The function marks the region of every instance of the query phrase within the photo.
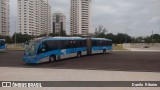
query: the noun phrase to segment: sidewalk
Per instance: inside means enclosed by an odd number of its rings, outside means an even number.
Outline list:
[[[133,72],[115,71],[109,71],[91,70],[81,70],[75,69],[77,70],[67,69],[46,69],[40,68],[42,69],[32,68],[16,68],[4,67],[0,67],[0,80],[3,81],[160,81],[160,73],[152,72]],[[108,87],[110,88],[105,87],[101,88],[102,87],[84,87],[86,88],[80,87],[70,87],[64,88],[66,87],[60,88],[61,87],[56,87],[54,88],[0,88],[0,90],[39,90],[159,90],[159,88],[137,88],[131,87],[133,88],[121,87],[123,88],[118,87],[114,88],[115,87]]]
[[[40,68],[16,68],[4,67],[0,67],[0,80],[3,81],[27,81],[25,80],[30,81],[160,81],[160,73],[154,72],[136,72],[118,71],[112,71],[94,70],[86,70],[72,69],[50,69],[44,68],[46,69]]]

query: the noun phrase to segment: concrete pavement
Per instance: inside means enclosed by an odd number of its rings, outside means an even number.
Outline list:
[[[1,67],[0,70],[0,80],[3,81],[160,81],[160,73],[150,72],[133,72],[115,71],[110,71],[92,70],[81,70],[63,69],[46,69],[40,68],[42,69],[28,68],[17,68]],[[56,87],[58,88],[23,88],[23,90],[61,90],[116,90],[114,89],[123,90],[159,90],[160,88],[124,88],[126,87],[120,88],[82,88],[61,88]],[[22,88],[0,88],[0,90],[22,90]]]

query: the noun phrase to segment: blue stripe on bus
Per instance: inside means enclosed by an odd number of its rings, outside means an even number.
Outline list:
[[[106,49],[104,50],[112,50],[112,46],[93,46],[92,49],[92,51],[102,50]]]
[[[0,46],[0,49],[5,49],[7,47],[4,45],[2,46]]]

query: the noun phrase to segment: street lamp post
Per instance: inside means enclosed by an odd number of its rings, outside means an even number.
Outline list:
[[[153,45],[153,35],[154,31],[152,29],[152,41],[151,39],[152,43],[152,47]]]
[[[16,41],[17,41],[16,38],[16,33],[17,25],[15,20],[15,44],[15,46],[17,42]]]
[[[125,43],[127,43],[127,25],[125,28],[126,32],[125,39]]]

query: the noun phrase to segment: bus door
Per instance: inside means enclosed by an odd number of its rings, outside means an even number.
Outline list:
[[[71,45],[70,43],[71,50],[70,48],[70,53],[74,53],[74,47],[75,41],[73,40],[70,41]]]

